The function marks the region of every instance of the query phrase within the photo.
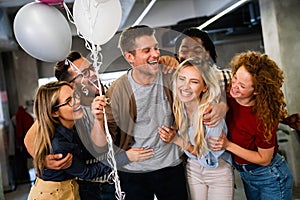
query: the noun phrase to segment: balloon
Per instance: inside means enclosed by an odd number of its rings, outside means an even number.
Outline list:
[[[44,3],[49,4],[59,4],[63,3],[64,0],[40,0],[38,1]]]
[[[83,0],[75,0],[73,7],[73,12],[74,22],[76,26],[79,33],[87,40],[92,43],[100,45],[104,44],[112,38],[120,25],[122,9],[119,0],[89,0],[91,1]]]
[[[72,36],[70,27],[67,21],[61,12],[52,6],[43,3],[37,2],[32,2],[22,7],[18,12],[15,17],[13,27],[16,39],[21,47],[31,56],[43,61],[50,62],[55,62],[60,61],[65,59],[71,49],[72,40]]]

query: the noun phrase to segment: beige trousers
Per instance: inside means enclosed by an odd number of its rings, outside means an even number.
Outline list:
[[[79,188],[77,182],[73,179],[60,182],[46,181],[43,180],[39,178],[37,178],[34,185],[31,188],[28,198],[28,200],[80,200],[79,192]]]
[[[194,159],[188,159],[187,163],[186,168],[187,179],[190,197],[191,200],[233,200],[233,169],[230,164],[223,160],[219,158],[219,166],[216,168],[206,168],[201,165]]]

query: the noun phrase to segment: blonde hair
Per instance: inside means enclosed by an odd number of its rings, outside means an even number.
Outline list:
[[[38,176],[41,176],[44,168],[44,163],[46,155],[53,153],[51,143],[51,139],[53,138],[55,130],[55,125],[59,123],[58,119],[52,116],[52,114],[55,110],[52,108],[59,103],[58,100],[60,90],[62,86],[66,85],[71,87],[69,83],[62,81],[58,82],[51,82],[40,87],[36,93],[34,103],[34,112],[36,116],[36,119],[38,123],[38,130],[35,138],[34,145],[34,166],[36,170]]]
[[[184,115],[184,104],[180,100],[176,92],[177,84],[176,80],[177,80],[179,72],[184,68],[190,66],[194,67],[198,70],[202,77],[205,85],[207,86],[207,92],[202,92],[198,98],[197,107],[194,112],[193,117],[193,124],[196,130],[194,138],[195,145],[194,146],[194,150],[200,158],[207,150],[207,144],[205,138],[205,129],[203,123],[203,114],[209,105],[213,103],[219,103],[221,95],[221,90],[219,85],[218,80],[211,66],[211,62],[206,61],[199,58],[193,57],[195,58],[190,58],[182,62],[177,68],[173,76],[173,88],[174,96],[173,111],[175,119],[176,124],[176,128],[180,131],[180,135],[183,139],[184,143],[184,149],[189,142],[188,131],[187,133],[188,125],[188,121]]]
[[[272,60],[265,54],[261,54],[260,52],[248,51],[237,55],[231,60],[230,65],[232,69],[232,74],[235,75],[238,69],[243,65],[252,76],[254,92],[258,94],[253,96],[254,100],[253,112],[257,114],[259,121],[259,129],[261,125],[265,132],[264,137],[267,142],[269,142],[273,136],[272,137],[272,132],[277,124],[284,119],[287,115],[286,104],[284,100],[284,96],[281,88],[283,84],[284,80],[283,71],[278,67],[276,63]]]

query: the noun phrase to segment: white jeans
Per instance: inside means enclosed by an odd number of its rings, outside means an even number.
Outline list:
[[[186,167],[187,180],[189,189],[190,197],[191,200],[233,200],[233,169],[230,164],[219,158],[219,166],[216,168],[206,168],[201,165],[194,159],[188,159]]]

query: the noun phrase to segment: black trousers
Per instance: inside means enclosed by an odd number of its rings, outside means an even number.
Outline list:
[[[125,193],[125,200],[153,200],[155,195],[158,200],[184,200],[188,199],[186,184],[186,180],[183,165],[182,163],[174,167],[169,167],[154,171],[143,173],[131,173],[119,171],[119,175],[122,189]]]
[[[115,196],[115,186],[114,184],[106,183],[95,182],[85,181],[79,181],[78,179],[79,188],[79,192],[81,200],[112,200],[116,199]]]

